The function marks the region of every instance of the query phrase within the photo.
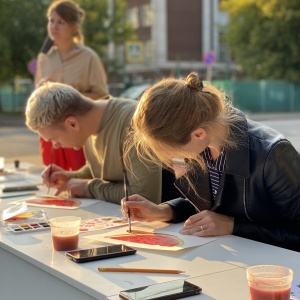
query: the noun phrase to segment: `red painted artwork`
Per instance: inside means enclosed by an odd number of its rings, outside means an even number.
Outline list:
[[[176,237],[171,235],[154,233],[137,233],[133,232],[128,234],[112,236],[108,236],[107,238],[112,239],[130,242],[133,243],[152,245],[157,245],[161,246],[170,247],[181,246],[183,243],[183,241]]]
[[[80,200],[72,199],[66,199],[62,198],[62,199],[53,198],[47,199],[49,198],[45,199],[32,199],[26,200],[26,203],[29,205],[37,206],[52,207],[71,208],[75,208],[79,207],[80,203],[81,203]]]

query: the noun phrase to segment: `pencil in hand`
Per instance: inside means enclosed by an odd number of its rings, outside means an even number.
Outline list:
[[[185,271],[168,269],[152,269],[134,268],[116,268],[104,267],[100,267],[97,269],[101,272],[133,272],[142,273],[159,273],[172,274],[176,274],[185,273]]]

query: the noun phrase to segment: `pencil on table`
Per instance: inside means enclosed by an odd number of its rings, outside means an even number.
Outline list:
[[[128,272],[147,273],[157,273],[174,274],[178,274],[186,272],[184,271],[168,269],[152,269],[134,268],[116,268],[104,267],[100,267],[97,269],[101,272]]]

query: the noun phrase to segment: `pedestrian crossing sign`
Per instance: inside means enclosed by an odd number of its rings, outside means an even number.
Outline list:
[[[128,41],[130,42],[126,42],[126,61],[129,63],[139,62],[143,62],[144,58],[143,51],[143,43],[138,41]]]

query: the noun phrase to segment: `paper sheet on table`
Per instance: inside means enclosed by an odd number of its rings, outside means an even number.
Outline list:
[[[291,293],[290,300],[296,300],[300,299],[300,280],[299,278],[295,278],[292,283],[291,289]]]
[[[5,172],[0,174],[0,183],[8,183],[13,182],[26,180],[26,178],[24,174],[20,174],[11,172]]]
[[[41,185],[42,183],[41,179],[39,178],[27,177],[23,174],[16,174],[14,175],[0,176],[0,188],[2,189],[6,187],[15,187],[33,185]]]
[[[49,196],[35,195],[37,196],[28,197],[21,200],[15,201],[8,204],[9,205],[13,205],[21,201],[25,201],[28,206],[46,207],[50,208],[71,209],[76,209],[88,206],[99,202],[99,200],[95,199],[80,199],[62,198],[55,196]],[[61,203],[59,203],[59,200],[61,200]],[[58,200],[56,203],[54,202]]]
[[[96,234],[82,237],[85,238],[99,241],[112,244],[118,244],[123,243],[129,246],[146,249],[176,251],[196,246],[200,246],[213,241],[217,239],[216,237],[197,237],[186,235],[179,234],[179,230],[175,232],[173,225],[163,228],[154,229],[153,227],[147,226],[143,223],[136,223],[132,228],[133,233],[128,233],[126,228],[120,228],[112,230],[106,233]],[[181,226],[177,228],[181,228],[184,224],[180,224]]]
[[[128,226],[128,220],[121,217],[113,216],[100,216],[95,218],[86,220],[82,220],[80,226],[80,232],[89,232],[99,230],[111,229],[111,228]],[[133,223],[131,224],[135,223],[137,222],[131,222]]]

